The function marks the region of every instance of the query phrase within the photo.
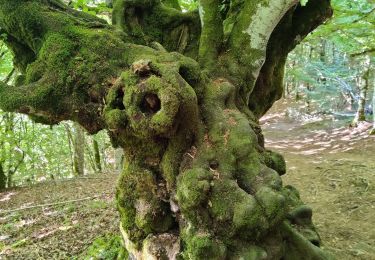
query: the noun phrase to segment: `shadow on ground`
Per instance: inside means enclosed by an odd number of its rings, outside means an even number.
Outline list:
[[[295,186],[300,191],[302,199],[313,208],[313,218],[322,238],[325,248],[333,253],[337,259],[361,259],[366,260],[375,259],[375,171],[375,136],[368,136],[372,125],[368,122],[361,123],[358,128],[349,128],[351,118],[337,120],[331,116],[310,116],[288,117],[286,108],[282,104],[276,105],[262,120],[262,126],[266,140],[267,148],[277,151],[284,155],[287,162],[287,174],[282,178],[285,185],[289,184]]]

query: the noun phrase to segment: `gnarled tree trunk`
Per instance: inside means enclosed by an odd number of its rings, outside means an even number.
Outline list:
[[[281,156],[265,149],[258,120],[282,94],[283,69],[288,52],[311,31],[332,14],[328,0],[310,0],[304,7],[296,0],[229,1],[213,0],[201,0],[199,12],[181,12],[177,1],[141,0],[116,0],[113,4],[113,28],[98,18],[72,10],[57,0],[2,0],[0,4],[0,30],[7,35],[7,43],[15,55],[15,63],[23,75],[17,79],[16,86],[0,85],[0,107],[9,111],[16,111],[28,114],[37,121],[52,124],[67,119],[79,122],[90,134],[107,128],[114,145],[124,148],[125,164],[117,188],[117,203],[121,218],[121,229],[126,249],[136,259],[326,259],[325,255],[319,248],[320,240],[311,221],[311,209],[302,203],[296,188],[282,185],[280,175],[285,174],[285,162]]]

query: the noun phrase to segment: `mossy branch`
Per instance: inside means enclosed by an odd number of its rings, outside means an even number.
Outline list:
[[[181,8],[181,7],[178,0],[162,0],[162,2],[165,6],[170,7],[176,9],[180,11],[182,11]]]
[[[239,90],[239,94],[246,104],[249,98],[259,74],[260,69],[263,65],[266,58],[266,51],[268,40],[274,29],[289,9],[299,1],[295,0],[264,0],[262,1],[231,1],[231,6],[227,14],[225,21],[225,34],[227,39],[227,45],[226,56],[223,60],[226,69],[238,86]]]
[[[200,32],[200,28],[198,12],[187,12],[183,13],[180,8],[176,4],[177,1],[137,0],[115,0],[112,16],[112,21],[115,26],[128,34],[132,38],[135,43],[150,46],[153,42],[157,42],[161,44],[169,51],[177,51],[191,57],[196,58],[198,54],[198,48]]]
[[[221,49],[223,42],[223,23],[220,12],[220,8],[221,0],[200,0],[200,16],[202,27],[202,32],[200,37],[199,56],[199,61],[202,67],[206,70],[210,72],[214,70],[216,66],[220,49]]]
[[[329,18],[332,14],[332,10],[329,0],[309,0],[306,6],[297,5],[295,8],[291,8],[277,26],[273,32],[267,45],[266,58],[265,62],[260,72],[249,100],[249,108],[259,118],[266,113],[275,101],[281,98],[284,88],[283,83],[285,63],[289,52],[293,50],[307,35]]]

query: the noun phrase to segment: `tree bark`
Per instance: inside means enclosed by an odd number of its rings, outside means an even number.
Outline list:
[[[81,176],[85,174],[85,135],[84,130],[80,125],[76,124],[74,126],[74,144],[73,148],[74,148],[73,154],[74,160],[74,175],[77,176]]]
[[[101,157],[99,148],[99,144],[97,140],[94,137],[92,141],[93,143],[94,157],[95,161],[95,165],[97,172],[102,172]]]
[[[70,127],[70,125],[66,124],[64,124],[65,129],[67,136],[68,148],[69,146],[70,163],[71,173],[74,174],[74,153],[73,148],[74,144],[74,140]]]
[[[288,52],[307,34],[332,14],[328,0],[310,0],[304,8],[297,0],[231,1],[200,0],[200,12],[184,13],[157,0],[114,0],[113,27],[94,17],[74,11],[56,0],[17,1],[5,0],[0,2],[0,28],[8,35],[7,43],[16,55],[16,63],[24,75],[16,86],[0,85],[0,108],[29,114],[37,121],[53,124],[68,118],[78,122],[91,133],[108,128],[113,145],[124,149],[124,167],[119,180],[116,197],[121,220],[120,227],[126,250],[135,259],[327,259],[319,247],[320,240],[311,220],[311,209],[303,204],[296,189],[290,186],[283,186],[280,175],[285,174],[285,162],[281,156],[266,149],[258,120],[282,94],[283,69]]]
[[[373,96],[372,103],[372,107],[373,123],[373,127],[371,131],[370,130],[370,135],[375,135],[375,85],[374,83]]]
[[[7,180],[3,167],[3,162],[0,161],[0,191],[3,191],[6,187],[6,178]]]
[[[367,63],[366,66],[367,68],[361,80],[359,80],[360,84],[360,95],[358,103],[358,108],[354,119],[353,120],[352,124],[353,126],[357,126],[359,122],[365,121],[366,119],[365,110],[367,95],[369,89],[370,71],[370,59],[368,56],[365,63]]]

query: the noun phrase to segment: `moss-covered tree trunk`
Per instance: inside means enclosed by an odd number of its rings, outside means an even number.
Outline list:
[[[280,176],[285,173],[285,162],[281,156],[266,149],[258,120],[282,94],[283,69],[288,52],[311,31],[332,14],[328,0],[309,0],[306,6],[301,6],[297,0],[228,1],[214,0],[201,0],[199,11],[181,12],[177,1],[141,0],[114,0],[113,27],[98,18],[72,10],[57,0],[1,0],[0,5],[0,28],[7,36],[7,43],[15,55],[15,64],[23,74],[17,80],[15,86],[0,85],[0,108],[29,114],[36,121],[53,124],[66,119],[77,121],[91,133],[107,128],[114,145],[124,148],[125,164],[117,187],[117,203],[121,218],[120,226],[126,249],[134,259],[326,259],[325,254],[319,249],[320,240],[311,221],[311,209],[301,201],[297,190],[290,186],[283,186]]]

